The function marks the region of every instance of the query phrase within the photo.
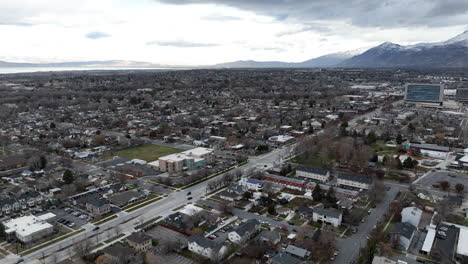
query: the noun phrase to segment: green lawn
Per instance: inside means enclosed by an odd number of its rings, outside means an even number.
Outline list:
[[[141,146],[136,147],[117,151],[117,155],[124,158],[129,159],[141,159],[149,162],[157,160],[160,157],[172,154],[181,152],[182,150],[174,148],[150,144],[146,144]]]

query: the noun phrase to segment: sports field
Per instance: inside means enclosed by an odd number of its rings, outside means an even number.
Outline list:
[[[182,150],[174,148],[157,145],[151,144],[147,144],[140,146],[131,148],[118,151],[117,155],[123,158],[130,159],[141,159],[149,162],[157,160],[160,157],[172,154],[181,152]]]

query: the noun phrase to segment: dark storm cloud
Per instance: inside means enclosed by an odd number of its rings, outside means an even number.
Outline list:
[[[364,27],[381,27],[386,28],[412,26],[433,26],[462,25],[467,23],[468,19],[468,0],[349,0],[345,1],[341,0],[230,0],[159,0],[162,2],[173,4],[190,4],[205,3],[222,4],[240,9],[247,10],[281,19],[286,13],[288,19],[294,19],[302,22],[306,22],[316,20],[332,20],[345,21],[357,26]]]
[[[200,43],[181,41],[152,41],[145,44],[147,45],[151,45],[166,46],[170,47],[187,48],[209,47],[219,46],[219,44],[209,43]]]
[[[87,38],[92,39],[98,39],[103,38],[110,37],[110,35],[106,33],[97,31],[92,31],[94,32],[90,32],[85,35]]]

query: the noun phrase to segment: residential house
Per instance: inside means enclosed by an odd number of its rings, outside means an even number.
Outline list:
[[[281,252],[277,254],[271,259],[271,264],[300,264],[305,263],[299,259],[294,257],[290,255],[285,252]]]
[[[303,248],[294,246],[295,245],[288,245],[285,250],[285,252],[293,256],[303,260],[307,259],[310,256],[311,252]]]
[[[355,175],[349,174],[344,174],[340,173],[337,178],[338,178],[337,183],[341,186],[350,187],[360,189],[364,189],[368,190],[370,187],[372,183],[372,178],[364,176]]]
[[[94,198],[88,199],[88,200],[86,204],[86,210],[94,215],[102,215],[110,212],[111,211],[111,207],[109,203],[108,202],[101,199],[99,199],[92,197]]]
[[[152,245],[152,237],[142,232],[137,232],[132,234],[126,238],[129,245],[136,250],[140,252],[146,252]]]
[[[128,191],[123,192],[115,194],[114,194],[108,197],[108,200],[113,204],[120,207],[139,201],[145,198],[146,198],[146,194],[138,190],[130,190]]]
[[[409,223],[415,227],[416,228],[418,228],[422,215],[422,210],[416,207],[407,207],[402,209],[401,214],[402,217],[401,222],[405,222]]]
[[[187,215],[179,212],[176,212],[166,217],[165,222],[166,220],[167,225],[168,225],[177,229],[183,229],[186,227],[187,221],[191,220],[190,219],[190,216]]]
[[[213,261],[218,261],[226,255],[227,251],[227,247],[221,243],[208,239],[201,235],[193,235],[188,238],[188,249],[192,252],[210,259]]]
[[[401,222],[394,225],[390,232],[391,239],[400,245],[404,250],[408,250],[409,247],[414,236],[416,229],[413,225],[407,222],[401,223],[403,222]]]
[[[119,263],[123,263],[127,264],[131,263],[132,258],[136,255],[136,250],[130,247],[117,244],[105,248],[103,251],[104,251],[105,256],[111,259],[111,263],[113,263],[112,261]]]
[[[313,217],[313,212],[315,211],[311,208],[303,205],[304,206],[300,206],[296,211],[297,214],[303,219],[309,219]]]
[[[255,219],[251,219],[241,224],[233,231],[229,232],[228,237],[228,239],[232,242],[239,244],[246,242],[249,239],[254,235],[256,234],[260,227],[260,222]]]
[[[243,198],[243,194],[247,191],[247,188],[244,186],[239,184],[231,183],[225,190],[219,193],[219,195],[222,199],[232,201],[237,201],[242,199]]]
[[[313,211],[313,221],[316,222],[322,222],[330,224],[336,227],[340,226],[342,221],[342,213],[334,209],[314,208]]]
[[[254,240],[260,243],[270,246],[274,246],[278,244],[281,240],[281,235],[280,233],[276,231],[264,230],[257,235]]]
[[[248,190],[259,191],[262,189],[264,182],[263,180],[260,180],[252,178],[241,178],[239,182],[238,183],[243,186],[245,186]]]
[[[324,183],[328,181],[330,177],[330,173],[328,170],[320,168],[309,167],[303,166],[299,166],[296,170],[296,176],[307,178]]]

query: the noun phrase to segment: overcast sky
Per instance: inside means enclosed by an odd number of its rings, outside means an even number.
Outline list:
[[[402,44],[413,44],[419,42],[434,42],[448,39],[468,29],[468,0],[244,0],[39,0],[0,0],[0,60],[24,62],[78,61],[87,60],[129,60],[168,64],[191,65],[204,65],[239,60],[276,60],[298,62],[329,53],[374,46],[386,41]]]

